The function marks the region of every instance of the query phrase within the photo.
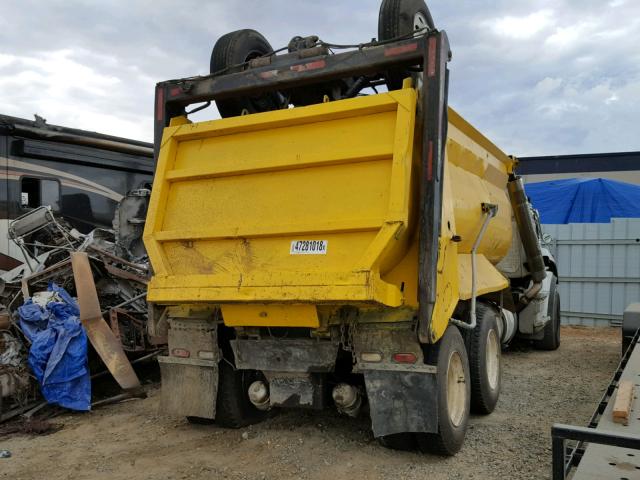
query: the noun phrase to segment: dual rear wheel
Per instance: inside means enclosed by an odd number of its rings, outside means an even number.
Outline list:
[[[402,450],[409,450],[417,448],[421,451],[443,455],[453,455],[459,451],[463,443],[468,424],[470,412],[485,414],[491,413],[495,409],[500,392],[501,374],[501,348],[498,327],[498,310],[489,305],[477,303],[477,327],[466,334],[466,341],[458,328],[450,324],[441,339],[435,344],[425,349],[425,358],[426,362],[437,366],[437,393],[438,431],[434,433],[401,433],[382,437],[378,440],[384,447]]]

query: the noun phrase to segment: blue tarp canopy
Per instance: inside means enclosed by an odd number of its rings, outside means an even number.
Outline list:
[[[526,184],[525,189],[534,207],[539,211],[542,224],[593,223],[609,223],[612,218],[640,218],[640,186],[613,180],[600,179],[566,179]]]

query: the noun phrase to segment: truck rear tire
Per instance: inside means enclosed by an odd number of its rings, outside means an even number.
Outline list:
[[[548,305],[547,315],[550,317],[550,321],[545,325],[543,338],[534,342],[534,345],[537,349],[550,351],[557,350],[560,345],[560,329],[561,325],[560,306],[560,296],[557,290],[557,284],[554,280],[551,285],[550,297]]]
[[[469,355],[471,386],[471,408],[474,413],[489,414],[494,410],[499,398],[501,383],[501,345],[498,327],[498,313],[490,306],[477,302],[477,324],[475,329],[470,332],[469,345]]]
[[[439,342],[431,347],[427,355],[427,363],[437,365],[437,385],[438,433],[415,433],[420,451],[450,456],[458,452],[463,444],[469,419],[470,401],[470,378],[468,356],[462,336],[455,326],[450,325]]]
[[[210,62],[210,74],[227,74],[241,71],[245,69],[244,63],[272,52],[272,48],[268,41],[259,32],[249,29],[243,29],[226,34],[219,38],[212,50]],[[251,98],[247,97],[220,100],[216,100],[218,111],[223,118],[242,115],[243,111],[254,113],[273,110],[280,108],[279,93],[267,93],[258,97]]]
[[[259,422],[266,418],[269,412],[258,410],[250,401],[248,395],[248,389],[253,381],[261,379],[261,375],[258,372],[246,370],[237,370],[230,365],[227,361],[224,360],[219,363],[219,378],[216,408],[216,414],[215,423],[226,428],[241,428],[245,426]]]
[[[378,24],[378,40],[383,41],[391,40],[400,37],[408,36],[417,31],[435,29],[434,23],[431,15],[426,3],[422,0],[383,0],[380,6]],[[403,79],[411,76],[411,72],[405,69],[389,71],[386,76],[386,82],[389,90],[394,90],[402,88]]]
[[[191,416],[186,416],[188,423],[199,425],[210,425],[215,424],[227,428],[239,428],[262,421],[269,413],[258,409],[248,400],[248,388],[253,381],[261,379],[259,372],[244,370],[236,370],[224,360],[219,363],[219,378],[216,405],[216,418],[214,419]]]

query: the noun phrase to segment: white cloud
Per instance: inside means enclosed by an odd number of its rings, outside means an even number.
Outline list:
[[[11,64],[15,61],[16,57],[12,55],[2,54],[0,52],[0,68],[6,67],[7,66]]]
[[[126,105],[133,97],[126,89],[131,87],[153,89],[153,83],[150,78],[136,73],[137,68],[120,65],[116,58],[91,54],[81,48],[68,48],[60,50],[36,52],[30,56],[0,55],[0,103],[3,107],[2,114],[25,115],[25,109],[31,114],[39,113],[52,123],[105,132],[127,137],[150,139],[145,112],[130,113],[136,108],[136,102]],[[123,78],[99,70],[97,66],[109,66],[122,72]]]
[[[547,77],[542,80],[536,84],[535,88],[535,92],[543,96],[547,96],[555,91],[562,86],[563,82],[562,78],[555,78]]]
[[[492,19],[486,23],[499,35],[514,39],[529,39],[554,23],[553,10],[541,10],[525,16],[504,16],[497,19]]]
[[[23,0],[3,3],[0,18],[0,112],[29,118],[36,112],[53,123],[145,140],[152,140],[154,84],[159,81],[207,73],[211,48],[219,35],[241,28],[254,28],[262,32],[275,48],[285,45],[293,35],[319,34],[324,40],[340,43],[357,43],[377,36],[377,16],[380,0],[341,1],[337,0],[246,0],[234,3],[228,0],[182,0],[177,8],[172,0],[143,0],[112,0],[108,2]],[[428,2],[437,26],[448,31],[452,49],[450,104],[504,150],[517,156],[629,150],[640,150],[640,138],[637,133],[640,82],[640,0],[432,0]],[[214,106],[197,115],[200,119],[216,117]]]
[[[549,48],[571,48],[577,44],[589,39],[591,34],[596,31],[597,25],[595,22],[587,21],[573,25],[557,28],[553,34],[547,38],[545,42]]]

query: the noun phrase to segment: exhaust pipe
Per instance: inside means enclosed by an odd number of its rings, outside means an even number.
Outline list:
[[[270,401],[268,386],[262,381],[255,381],[249,386],[248,393],[249,399],[252,404],[258,409],[263,411],[267,411],[271,408]]]
[[[542,282],[546,277],[546,269],[535,227],[530,211],[530,205],[526,195],[521,177],[518,177],[512,174],[509,179],[508,186],[508,190],[519,234],[522,241],[526,256],[529,270],[533,283],[524,293],[520,300],[519,311],[523,309],[538,293],[542,287]]]
[[[338,411],[352,417],[356,417],[359,413],[362,403],[362,398],[359,390],[355,387],[344,383],[340,383],[333,389],[332,396]]]

